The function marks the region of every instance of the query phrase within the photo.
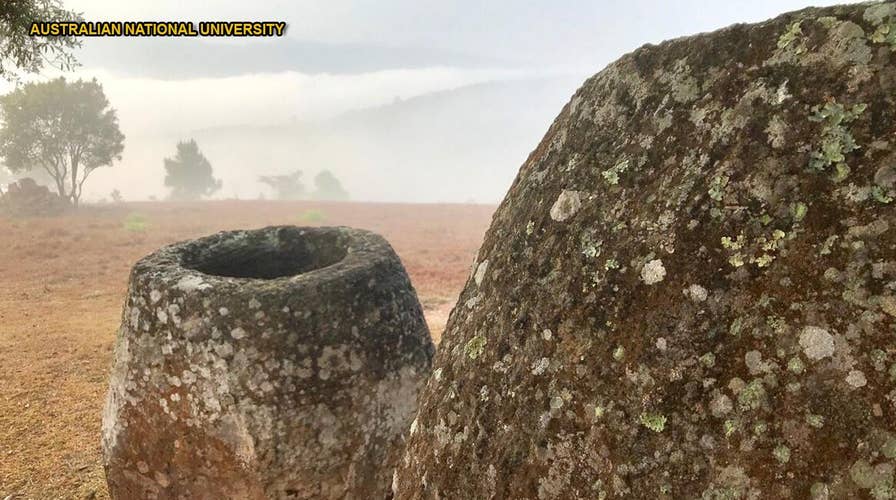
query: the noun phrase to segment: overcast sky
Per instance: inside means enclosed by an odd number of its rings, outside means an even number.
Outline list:
[[[754,22],[807,6],[804,0],[640,0],[612,1],[554,0],[253,0],[64,0],[66,7],[83,12],[87,20],[180,20],[196,22],[218,20],[281,20],[289,23],[286,39],[87,39],[79,56],[85,65],[70,76],[98,77],[119,114],[127,140],[124,167],[98,173],[87,189],[95,198],[118,186],[132,199],[162,194],[160,164],[167,151],[159,151],[159,145],[200,130],[241,125],[264,126],[331,119],[345,112],[487,82],[564,77],[554,93],[544,92],[546,109],[556,110],[532,120],[529,144],[493,167],[502,173],[489,177],[500,181],[472,197],[485,201],[499,201],[519,166],[578,83],[624,53],[646,43],[717,29],[738,22]],[[359,182],[357,199],[392,199],[391,195]],[[433,191],[414,200],[467,199],[462,193]],[[259,188],[242,182],[243,191],[228,191],[226,195],[256,196]],[[358,168],[336,164],[330,167],[354,175]],[[814,5],[829,5],[837,2],[814,0]],[[404,191],[424,193],[414,185]],[[490,135],[490,129],[470,132]],[[56,76],[49,70],[42,78]],[[468,121],[462,115],[450,119]]]
[[[718,28],[734,23],[759,21],[787,11],[814,5],[830,5],[843,2],[787,0],[639,0],[613,1],[553,0],[289,0],[248,1],[242,0],[151,0],[68,0],[67,5],[84,12],[89,19],[168,20],[283,20],[289,23],[288,36],[305,41],[423,47],[481,54],[523,62],[587,65],[590,69],[622,51],[633,49],[641,44]]]

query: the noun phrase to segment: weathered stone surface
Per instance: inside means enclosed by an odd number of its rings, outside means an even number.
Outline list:
[[[495,216],[474,268],[488,262],[467,284],[450,319],[394,482],[397,498],[893,498],[896,445],[896,215],[892,173],[896,153],[896,2],[804,10],[769,21],[644,47],[613,63],[583,84],[528,159]]]
[[[5,193],[0,190],[0,214],[15,216],[38,216],[57,215],[70,206],[67,201],[51,191],[45,186],[39,185],[34,179],[24,178],[9,185]]]
[[[386,241],[373,233],[345,228],[273,227],[259,230],[227,232],[166,247],[139,261],[134,267],[117,342],[111,385],[103,421],[102,443],[109,487],[114,499],[147,498],[383,498],[388,494],[395,462],[414,411],[417,391],[430,370],[433,347],[418,300],[400,261]]]

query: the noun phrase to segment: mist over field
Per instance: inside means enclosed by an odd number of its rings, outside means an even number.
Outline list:
[[[340,179],[353,200],[419,202],[497,202],[503,197],[517,170],[561,108],[583,80],[625,52],[643,44],[720,27],[736,21],[758,20],[805,5],[796,0],[766,0],[751,2],[680,1],[674,9],[657,9],[656,3],[644,0],[625,3],[560,1],[535,5],[509,1],[444,3],[399,1],[384,4],[345,0],[333,2],[214,2],[214,6],[172,1],[138,3],[103,0],[75,0],[67,3],[90,20],[283,20],[289,23],[287,37],[271,39],[86,39],[77,54],[82,66],[65,77],[98,78],[117,113],[126,139],[122,162],[95,171],[85,186],[85,201],[98,201],[117,188],[126,200],[165,199],[163,159],[173,155],[177,141],[194,138],[224,184],[211,198],[254,199],[273,195],[257,178],[301,170],[307,185],[319,170],[328,169]],[[46,80],[61,73],[47,71],[31,79]]]

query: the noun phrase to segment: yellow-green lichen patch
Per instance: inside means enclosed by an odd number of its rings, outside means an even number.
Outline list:
[[[798,21],[791,24],[788,28],[786,32],[782,33],[777,42],[777,46],[779,49],[783,49],[793,46],[796,54],[799,54],[805,51],[805,46],[802,41],[804,34],[802,30],[802,23]]]
[[[891,2],[883,2],[879,4],[869,7],[865,12],[863,17],[875,27],[875,31],[871,34],[869,38],[873,43],[889,45],[896,52],[896,5]]]
[[[722,175],[713,177],[708,192],[710,198],[716,201],[720,201],[724,198],[725,188],[729,181],[729,177],[726,175]]]
[[[847,162],[847,155],[859,149],[848,125],[864,113],[867,108],[867,104],[857,104],[849,108],[833,100],[824,104],[813,107],[809,120],[822,123],[821,142],[817,150],[812,152],[809,167],[816,171],[825,171],[834,166],[833,179],[838,182],[844,180],[851,170]]]
[[[619,183],[620,175],[628,169],[629,165],[629,159],[625,159],[615,164],[613,167],[612,167],[602,172],[602,176],[604,180],[607,184],[615,186]]]
[[[667,417],[659,413],[645,412],[639,416],[639,422],[645,427],[656,433],[663,432],[667,421]]]
[[[785,464],[790,461],[791,456],[791,452],[790,448],[785,445],[779,445],[774,448],[773,453],[774,456],[777,461],[782,464]]]
[[[464,351],[469,359],[474,360],[478,358],[482,353],[487,343],[487,339],[481,334],[473,337],[466,343]]]
[[[738,396],[739,407],[743,410],[754,410],[759,408],[765,404],[767,396],[767,392],[761,379],[754,379],[742,389]]]
[[[791,214],[794,222],[801,222],[806,216],[808,212],[808,208],[806,204],[802,202],[796,202],[791,205]]]

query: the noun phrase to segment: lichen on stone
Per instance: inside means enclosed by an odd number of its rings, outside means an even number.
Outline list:
[[[571,190],[563,190],[558,197],[550,211],[550,215],[552,219],[559,222],[563,222],[572,217],[581,207],[582,202],[580,192]]]
[[[826,329],[815,326],[807,326],[802,331],[799,338],[799,343],[802,348],[805,355],[811,360],[819,360],[833,355],[834,351],[834,338]]]
[[[477,335],[469,340],[465,346],[465,352],[468,358],[474,360],[478,358],[482,353],[487,343],[487,339],[481,335]]]
[[[810,168],[817,171],[824,171],[833,166],[834,170],[833,179],[837,182],[844,180],[851,170],[847,162],[847,156],[859,148],[848,126],[865,112],[867,105],[862,103],[847,108],[833,100],[822,105],[818,105],[812,108],[813,114],[808,118],[812,121],[822,123],[821,140],[819,150],[813,152],[809,164]]]
[[[656,284],[664,280],[666,276],[666,270],[661,259],[655,259],[646,263],[643,267],[641,273],[641,278],[645,284],[650,285]]]
[[[395,498],[725,498],[887,498],[894,459],[881,452],[888,435],[896,435],[892,417],[896,402],[896,362],[891,343],[896,327],[896,74],[896,55],[888,41],[895,3],[889,1],[803,10],[771,20],[646,46],[624,56],[584,82],[525,164],[498,210],[480,252],[490,263],[485,294],[470,279],[460,303],[476,300],[475,307],[457,307],[447,327],[437,365],[444,369],[441,381],[425,389],[418,417],[424,430],[449,421],[455,432],[476,428],[480,436],[448,449],[433,432],[418,432],[408,441],[409,459],[399,467],[400,485],[426,484],[426,491],[400,486]],[[489,338],[475,364],[470,362],[464,346],[479,335]],[[859,459],[869,464],[858,468],[861,487],[850,472]],[[537,221],[538,233],[523,234],[528,221]],[[483,403],[478,390],[488,385],[490,399]],[[488,477],[485,464],[495,464],[496,474]]]
[[[665,427],[667,419],[663,414],[648,412],[640,414],[639,420],[642,425],[647,428],[656,433],[662,433]]]

